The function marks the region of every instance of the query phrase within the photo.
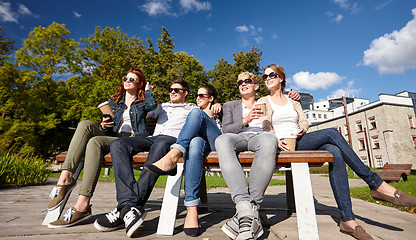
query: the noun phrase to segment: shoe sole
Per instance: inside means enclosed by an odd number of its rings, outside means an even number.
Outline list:
[[[142,216],[134,225],[130,227],[129,231],[126,232],[127,236],[131,237],[134,234],[144,221],[145,217],[147,216],[147,212],[144,212],[142,215]]]
[[[48,211],[51,211],[56,209],[56,208],[60,207],[60,205],[64,202],[66,202],[70,195],[72,191],[77,185],[76,181],[74,185],[74,186],[68,190],[68,192],[66,193],[64,197],[58,204],[51,208],[47,208]]]
[[[81,222],[90,218],[91,216],[92,218],[92,214],[89,215],[74,222],[69,224],[63,225],[53,225],[49,223],[48,226],[48,228],[54,229],[57,228],[64,228],[73,226]]]
[[[98,220],[95,220],[94,225],[94,227],[98,230],[102,232],[107,232],[114,231],[120,229],[124,227],[124,224],[122,224],[119,226],[111,228],[105,227],[100,225],[97,221]]]
[[[221,229],[228,237],[234,240],[237,238],[238,234],[238,233],[236,234],[229,230],[227,226],[225,225],[227,224],[224,224]]]

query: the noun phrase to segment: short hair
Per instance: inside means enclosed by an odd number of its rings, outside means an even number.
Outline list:
[[[284,91],[286,83],[286,75],[285,71],[282,66],[275,64],[270,64],[264,69],[270,68],[276,73],[280,76],[279,77],[283,80],[281,83],[282,92]]]
[[[172,80],[170,84],[171,85],[175,84],[176,83],[181,85],[183,89],[184,89],[189,92],[190,87],[189,83],[184,80],[180,78],[174,80]]]
[[[255,84],[258,84],[257,76],[254,74],[250,72],[246,71],[245,72],[241,72],[238,76],[238,79],[236,80],[244,80],[248,78],[252,79]]]

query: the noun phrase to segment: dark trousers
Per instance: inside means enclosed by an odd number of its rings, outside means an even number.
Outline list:
[[[131,207],[138,206],[144,206],[148,199],[159,176],[143,169],[137,181],[134,176],[132,164],[132,157],[139,152],[149,152],[146,164],[152,164],[160,159],[169,151],[172,144],[176,142],[176,138],[174,137],[163,135],[157,135],[159,136],[143,137],[141,136],[117,139],[111,143],[110,148],[114,171],[116,187],[116,196],[119,209],[127,204]]]

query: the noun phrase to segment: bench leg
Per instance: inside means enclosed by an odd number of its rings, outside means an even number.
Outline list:
[[[60,206],[53,210],[49,211],[47,211],[47,213],[43,221],[42,225],[47,225],[51,222],[55,221],[59,218],[63,211],[67,201],[70,198],[68,197]],[[77,170],[76,171],[73,175],[73,180],[75,181],[78,179],[79,175],[83,168],[85,162],[81,161],[78,166]]]
[[[291,164],[295,202],[298,228],[299,239],[309,239],[307,240],[315,239],[319,239],[316,217],[315,209],[312,190],[308,163],[291,163]]]
[[[182,179],[183,169],[183,163],[177,163],[177,174],[174,176],[168,176],[165,189],[164,194],[157,230],[157,234],[166,235],[173,235],[174,230],[177,211],[178,204],[180,193]]]
[[[292,172],[290,171],[285,171],[286,187],[286,199],[287,207],[290,212],[295,212],[295,202],[293,185],[293,181]]]

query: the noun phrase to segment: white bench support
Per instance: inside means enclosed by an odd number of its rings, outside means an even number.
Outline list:
[[[295,202],[297,219],[298,231],[299,239],[301,240],[306,239],[310,240],[319,239],[318,229],[317,225],[315,209],[311,183],[308,163],[291,163],[292,170],[292,174],[293,186]]]
[[[165,189],[164,194],[158,225],[157,230],[157,234],[164,235],[173,235],[174,230],[177,211],[180,194],[181,186],[183,171],[183,163],[177,163],[177,174],[174,176],[168,176]]]
[[[51,222],[55,221],[59,218],[63,211],[67,201],[69,198],[69,197],[64,201],[56,208],[54,210],[48,211],[43,221],[42,225],[47,225]],[[81,171],[82,171],[84,164],[84,163],[85,162],[81,161],[78,166],[77,170],[76,171],[73,175],[73,181],[77,181],[78,178]]]

